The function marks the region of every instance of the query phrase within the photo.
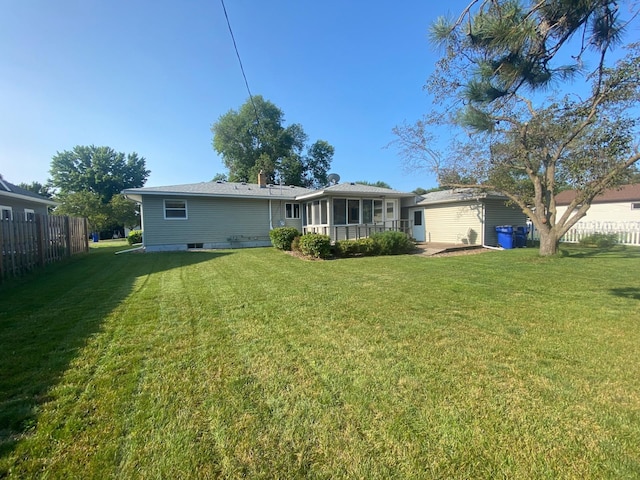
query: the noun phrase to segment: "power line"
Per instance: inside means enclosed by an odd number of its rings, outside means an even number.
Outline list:
[[[233,44],[239,63],[242,74],[249,96],[251,102],[254,110],[258,126],[262,131],[262,126],[260,123],[258,112],[250,89],[243,65],[237,46],[236,42],[229,19],[224,1],[225,0],[220,0],[221,2],[224,13]]]

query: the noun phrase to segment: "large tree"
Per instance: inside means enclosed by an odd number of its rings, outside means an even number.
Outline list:
[[[323,140],[319,140],[305,150],[308,138],[300,124],[284,125],[284,113],[276,105],[260,96],[253,96],[236,111],[232,110],[221,116],[211,129],[213,134],[213,147],[222,157],[223,162],[228,170],[228,180],[255,182],[260,171],[265,174],[269,183],[280,183],[303,186],[319,186],[326,183],[326,177],[334,152],[333,147]]]
[[[544,1],[478,0],[469,4],[459,17],[448,20],[440,17],[431,27],[431,38],[445,51],[426,87],[434,96],[434,110],[415,124],[395,127],[396,143],[408,165],[429,167],[445,179],[441,184],[494,190],[503,193],[529,217],[540,234],[542,255],[556,254],[562,236],[586,214],[595,196],[628,180],[630,169],[640,158],[637,143],[637,108],[640,97],[640,52],[637,44],[628,45],[626,57],[614,61],[613,48],[621,43],[626,24],[620,5],[631,5],[626,17],[635,19],[634,3],[599,0],[548,0]],[[562,216],[557,215],[555,195],[564,188],[576,189],[578,195]],[[443,126],[460,128],[465,135],[449,138],[446,154],[438,149],[437,132]]]
[[[144,157],[139,157],[136,152],[126,155],[109,147],[99,147],[93,146],[77,146],[71,151],[57,152],[52,159],[50,171],[51,178],[49,182],[56,190],[56,199],[62,203],[56,209],[56,213],[87,217],[94,230],[114,229],[123,226],[132,226],[136,219],[136,207],[134,203],[124,200],[120,194],[123,189],[142,187],[151,172],[146,169]]]

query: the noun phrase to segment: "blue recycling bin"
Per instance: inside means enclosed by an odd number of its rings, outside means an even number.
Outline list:
[[[512,226],[508,225],[502,226],[496,226],[495,228],[497,233],[498,241],[498,245],[505,249],[514,249],[514,231]]]
[[[99,233],[94,233],[96,232],[92,233],[92,238],[94,243],[99,241]]]
[[[525,226],[518,226],[516,229],[514,234],[515,238],[515,248],[521,248],[526,247],[527,243],[528,228]]]

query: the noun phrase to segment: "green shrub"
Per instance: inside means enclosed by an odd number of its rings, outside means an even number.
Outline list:
[[[300,252],[300,238],[301,238],[298,234],[293,240],[291,244],[291,250],[295,252]]]
[[[331,253],[331,241],[329,235],[316,234],[310,233],[312,234],[306,234],[300,237],[299,244],[300,250],[304,255],[316,258],[328,258]]]
[[[370,256],[378,254],[378,246],[372,238],[362,238],[355,240],[344,240],[336,242],[335,247],[336,255],[344,257],[357,256]]]
[[[360,246],[358,240],[343,240],[335,242],[335,249],[336,255],[344,257],[353,256],[360,254]]]
[[[579,240],[579,244],[582,246],[595,246],[599,248],[608,248],[613,246],[618,243],[618,235],[614,233],[609,234],[601,233],[595,233],[584,237]]]
[[[300,232],[296,228],[292,227],[278,227],[280,228],[275,228],[270,231],[269,234],[271,241],[274,247],[278,249],[287,251],[291,250],[291,245],[295,237],[299,236]]]
[[[143,233],[142,230],[131,230],[128,235],[127,238],[129,245],[137,244],[142,243],[142,237]]]
[[[384,232],[374,234],[370,237],[376,245],[377,254],[382,255],[394,255],[408,253],[415,249],[415,245],[407,235],[401,232],[395,231],[386,231]]]

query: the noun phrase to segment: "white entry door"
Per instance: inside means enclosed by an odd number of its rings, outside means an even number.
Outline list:
[[[424,209],[417,209],[412,211],[412,235],[415,240],[419,242],[424,242],[426,239],[426,231],[424,221]]]

